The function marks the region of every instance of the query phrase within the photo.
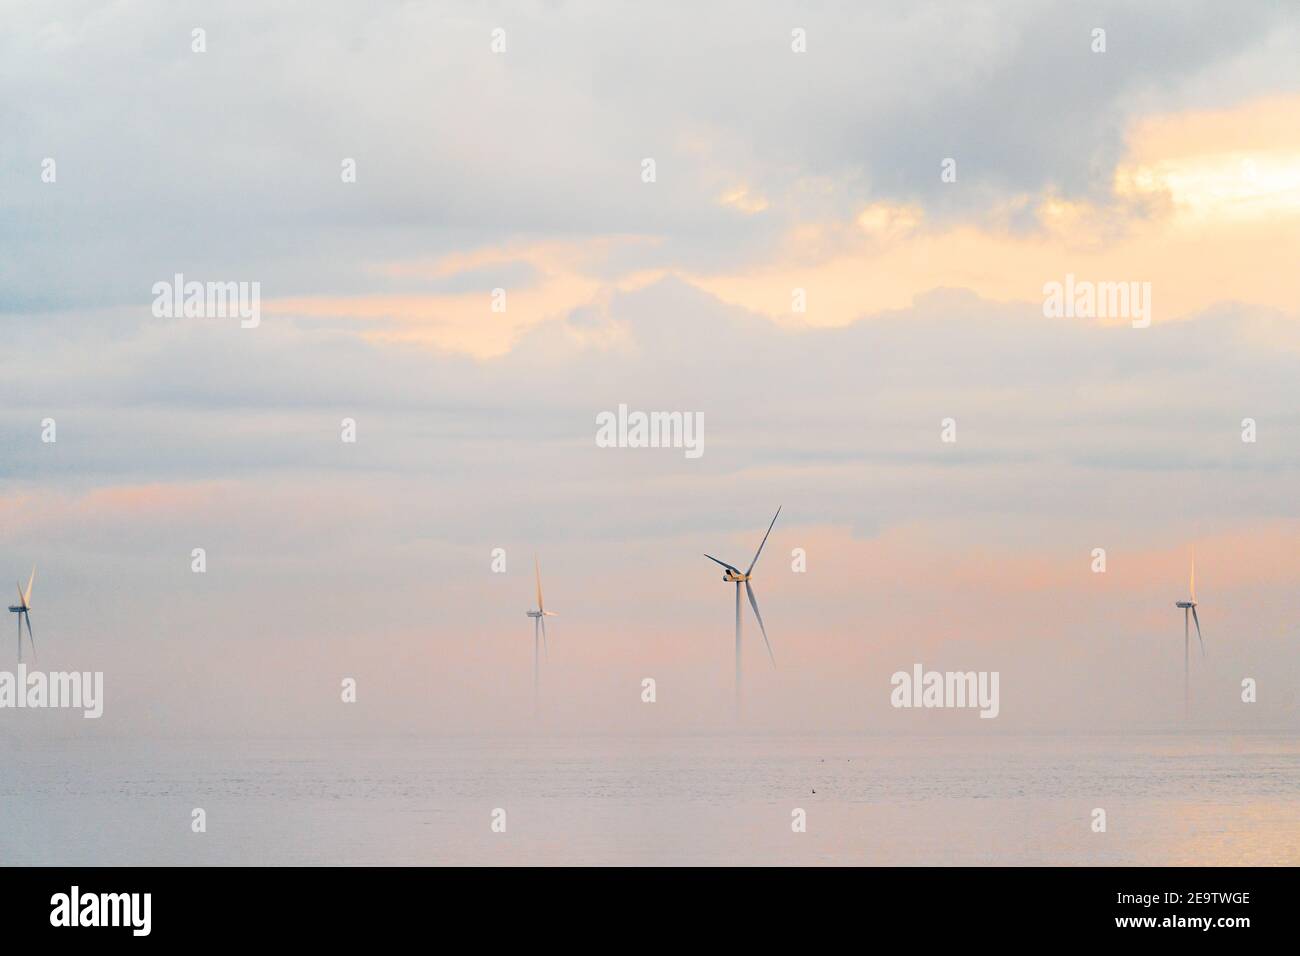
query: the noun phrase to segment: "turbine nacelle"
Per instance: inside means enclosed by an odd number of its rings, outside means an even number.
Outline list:
[[[731,569],[727,569],[721,579],[727,582],[736,583],[746,582],[750,579],[750,575],[740,573]]]
[[[1186,601],[1176,602],[1176,607],[1183,609],[1187,609],[1194,608],[1198,606],[1196,602]]]

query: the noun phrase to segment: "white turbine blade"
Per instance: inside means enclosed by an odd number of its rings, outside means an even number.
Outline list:
[[[19,608],[26,608],[26,603],[23,594],[22,587],[20,582],[16,582],[16,586],[19,599]],[[21,620],[20,622],[20,633],[21,631]]]
[[[756,564],[759,557],[774,524],[781,511],[781,507],[779,507],[771,522],[756,554],[745,574],[748,575]]]
[[[1191,608],[1193,619],[1194,620],[1203,657],[1205,656],[1205,650],[1201,630],[1199,626],[1199,620],[1195,605]]]
[[[1191,600],[1194,604],[1196,602],[1195,581],[1195,562],[1194,551],[1193,549],[1191,562],[1190,581],[1190,590]]]
[[[543,612],[543,616],[558,616],[558,612],[547,610]]]
[[[23,594],[23,605],[29,605],[36,567],[34,565],[30,576],[28,585],[25,592]]]
[[[765,627],[758,606],[754,592],[749,582],[745,581],[745,587],[748,598],[758,621],[772,665],[775,667],[775,662],[770,643],[766,634]]]
[[[37,660],[37,653],[34,641],[34,636],[32,632],[30,621],[30,616],[29,612],[24,612],[20,617],[20,642],[21,640],[21,618],[25,617],[26,619],[29,636],[29,640],[31,644],[34,664]]]
[[[543,610],[543,600],[542,589],[540,581],[540,567],[537,559],[535,556],[535,565],[536,583],[538,607],[539,612]]]
[[[739,574],[739,569],[708,554],[704,554],[705,557],[726,568]]]
[[[544,616],[540,618],[543,643],[543,645],[546,658],[549,662],[549,647],[545,622],[545,618]]]

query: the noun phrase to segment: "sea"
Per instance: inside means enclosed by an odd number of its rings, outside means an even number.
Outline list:
[[[829,736],[534,737],[297,739],[35,739],[13,735],[0,738],[0,865],[618,866],[1275,865],[1300,865],[1300,734],[1190,735],[897,737]]]

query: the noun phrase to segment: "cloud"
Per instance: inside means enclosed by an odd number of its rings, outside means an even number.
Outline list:
[[[511,729],[527,716],[529,563],[539,553],[561,618],[551,686],[561,727],[691,730],[729,720],[731,598],[700,553],[750,554],[768,514],[785,505],[757,584],[782,670],[751,669],[766,728],[900,729],[886,702],[888,673],[907,664],[1003,669],[1005,727],[1165,726],[1179,696],[1176,610],[1188,544],[1198,542],[1213,662],[1198,674],[1209,720],[1294,726],[1293,570],[1285,545],[1295,531],[1296,407],[1295,14],[1284,7],[1249,7],[1226,21],[1215,4],[1105,6],[1085,12],[1014,3],[955,11],[950,5],[648,7],[613,19],[597,4],[513,8],[504,57],[487,48],[501,9],[319,4],[306,18],[251,4],[204,11],[210,52],[189,53],[193,14],[161,3],[137,18],[89,5],[72,14],[24,9],[0,41],[5,114],[0,369],[0,542],[18,574],[37,561],[42,655],[110,671],[108,730]],[[1150,328],[1043,317],[1042,285],[1065,276],[1152,282],[1156,321]],[[152,317],[149,287],[178,271],[192,278],[262,281],[263,324]],[[703,413],[705,456],[595,447],[595,415],[618,407]],[[1278,682],[1249,716],[1233,705],[1234,682],[1253,673]],[[664,706],[651,723],[635,692],[646,673],[659,678]],[[336,690],[342,675],[358,676],[367,708],[342,712]],[[1089,30],[1104,20],[1109,52],[1088,52]],[[789,51],[792,26],[808,28],[808,54]],[[208,549],[207,575],[189,572],[191,548]],[[58,158],[58,183],[39,182],[42,157]],[[1109,551],[1107,576],[1088,570],[1094,547]],[[809,551],[807,575],[788,569],[793,547]],[[490,572],[493,547],[508,550],[510,572]],[[58,420],[58,443],[38,440],[44,417]],[[946,156],[958,159],[958,183],[938,180]],[[357,444],[339,441],[342,418],[357,420]],[[644,157],[657,159],[658,181],[640,182]],[[956,419],[957,443],[938,440],[943,419]],[[357,184],[339,178],[346,157],[357,159]],[[792,288],[807,291],[808,313],[792,311]],[[1242,419],[1257,421],[1259,441],[1241,441]],[[490,311],[494,288],[507,290],[506,312]]]
[[[0,204],[9,227],[0,238],[0,308],[8,312],[142,305],[152,281],[174,273],[262,282],[267,298],[373,297],[410,291],[377,284],[373,264],[558,240],[580,242],[631,234],[661,239],[651,248],[622,250],[622,271],[736,275],[770,260],[802,224],[847,221],[869,204],[916,205],[940,233],[985,227],[1027,196],[1095,205],[1107,200],[1134,119],[1297,92],[1291,57],[1298,19],[1286,6],[1249,6],[1225,23],[1216,4],[1113,5],[1083,12],[1023,3],[956,11],[946,4],[833,6],[818,10],[726,4],[703,11],[670,5],[609,17],[590,5],[520,7],[510,13],[508,53],[493,56],[487,42],[501,12],[407,4],[321,4],[305,19],[250,3],[204,11],[209,52],[190,53],[191,14],[161,2],[137,17],[92,6],[17,11],[0,49],[8,80],[0,100],[11,120]],[[962,188],[941,188],[938,162],[958,158]],[[1088,51],[1096,18],[1105,19],[1111,43],[1104,56]],[[808,29],[808,53],[790,52],[791,23]],[[640,182],[640,161],[654,156],[661,174],[653,185]],[[38,178],[45,156],[58,161],[57,184]],[[343,159],[357,160],[357,183],[340,181]],[[742,187],[749,212],[719,200]]]

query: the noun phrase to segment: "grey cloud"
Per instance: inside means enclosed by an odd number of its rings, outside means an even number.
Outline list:
[[[310,13],[253,4],[194,8],[165,4],[131,18],[94,5],[16,10],[0,46],[5,78],[0,104],[11,121],[3,150],[0,308],[10,311],[131,304],[160,276],[179,271],[262,281],[269,294],[341,293],[390,288],[374,276],[372,264],[530,237],[644,234],[669,241],[617,254],[627,268],[679,265],[703,271],[761,257],[796,219],[844,218],[864,202],[881,197],[920,202],[937,217],[977,217],[991,202],[1048,187],[1094,197],[1106,192],[1126,121],[1140,109],[1180,107],[1213,76],[1219,99],[1297,88],[1291,46],[1298,20],[1284,5],[1242,5],[1226,18],[1217,4],[1166,3],[1089,8],[1011,3],[990,7],[938,5],[660,5],[610,16],[598,5],[471,7],[450,4],[312,5]],[[740,181],[773,200],[769,212],[753,218],[716,205],[718,194]],[[961,189],[937,189],[939,159],[958,157]],[[1087,52],[1087,32],[1096,21],[1109,30],[1110,51],[1101,58]],[[506,25],[510,46],[505,57],[488,53],[488,31]],[[189,52],[189,30],[199,22],[208,30],[208,53]],[[809,29],[809,53],[789,53],[791,25]],[[59,183],[42,185],[37,173],[45,155],[59,162]],[[660,181],[649,187],[638,180],[644,156],[657,158]],[[360,164],[357,184],[338,181],[344,156]]]

